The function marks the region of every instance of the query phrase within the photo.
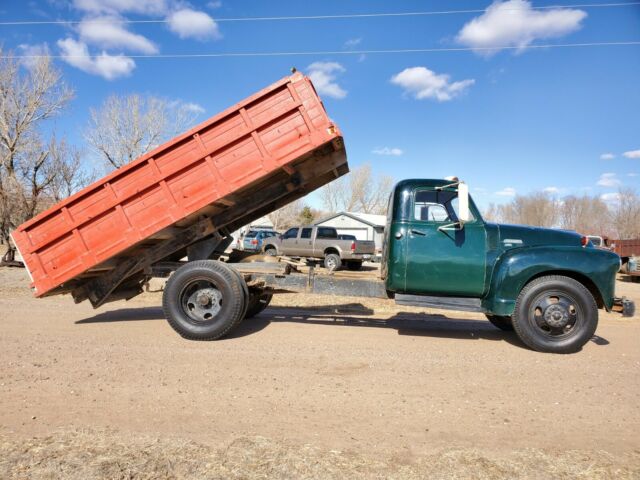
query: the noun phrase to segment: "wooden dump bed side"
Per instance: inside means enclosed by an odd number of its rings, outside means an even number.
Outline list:
[[[131,276],[146,265],[132,261],[164,241],[155,251],[167,253],[172,249],[170,239],[207,218],[210,226],[208,233],[231,231],[325,184],[348,171],[344,146],[340,132],[329,118],[309,79],[298,73],[277,82],[119,169],[18,227],[12,236],[32,279],[32,288],[36,296],[68,292],[120,270],[124,276]],[[183,233],[182,238],[194,238]]]

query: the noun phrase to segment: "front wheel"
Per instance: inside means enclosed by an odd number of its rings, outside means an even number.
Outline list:
[[[246,293],[243,279],[232,269],[219,261],[204,260],[190,262],[177,269],[168,280],[163,293],[163,309],[166,317],[172,328],[185,338],[193,340],[214,340],[226,335],[242,321],[246,310]]]
[[[513,326],[520,339],[529,347],[540,352],[557,353],[573,353],[580,350],[594,335],[598,322],[597,304],[591,292],[583,285],[570,277],[554,275],[537,278],[525,286],[517,299],[513,318]]]
[[[490,314],[486,314],[487,319],[497,328],[504,331],[512,331],[514,330],[511,317],[507,316],[494,315]]]

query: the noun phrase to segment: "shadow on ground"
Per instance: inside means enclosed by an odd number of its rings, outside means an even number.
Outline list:
[[[525,347],[514,332],[505,332],[497,329],[487,321],[481,320],[460,319],[439,314],[432,314],[409,312],[398,312],[386,319],[368,318],[375,314],[373,310],[360,303],[348,303],[340,305],[300,307],[277,307],[269,308],[255,317],[245,321],[225,338],[234,339],[257,333],[274,323],[282,322],[347,327],[385,328],[394,329],[401,335],[419,336],[455,339],[505,341],[516,346]],[[76,324],[84,324],[160,320],[164,320],[163,310],[158,307],[142,307],[107,311],[86,319],[78,320]],[[609,341],[602,337],[595,335],[590,341],[600,346],[609,345]]]

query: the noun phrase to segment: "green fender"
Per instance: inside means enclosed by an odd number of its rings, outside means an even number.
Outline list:
[[[615,277],[620,265],[620,258],[614,253],[589,247],[561,246],[540,246],[518,248],[507,251],[497,258],[490,280],[488,294],[482,299],[482,307],[487,313],[509,316],[513,314],[517,297],[528,282],[540,276],[557,274],[569,276],[581,282],[595,294],[598,305],[601,299],[607,311],[613,306],[615,286]]]

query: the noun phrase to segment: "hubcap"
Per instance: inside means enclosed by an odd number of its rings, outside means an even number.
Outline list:
[[[203,280],[200,280],[189,283],[183,290],[181,296],[181,303],[183,310],[190,318],[196,322],[205,322],[213,320],[220,311],[222,302],[222,294],[211,282]]]
[[[573,331],[579,321],[578,308],[574,300],[566,294],[558,292],[552,292],[543,294],[537,297],[532,306],[532,319],[536,326],[546,335],[556,337],[565,335]]]

